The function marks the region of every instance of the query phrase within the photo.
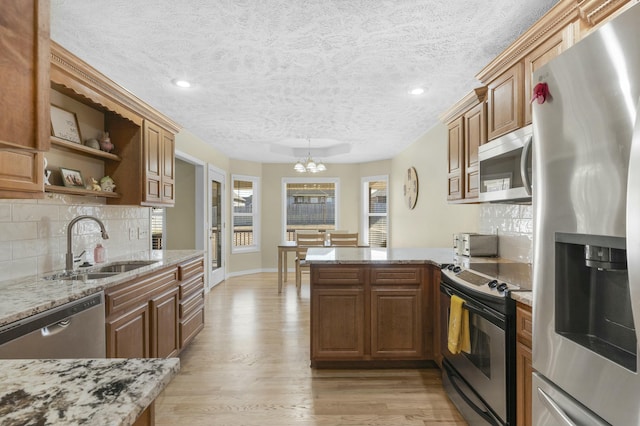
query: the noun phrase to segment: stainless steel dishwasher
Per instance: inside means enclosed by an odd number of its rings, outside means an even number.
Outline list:
[[[106,354],[105,327],[104,293],[100,292],[6,325],[0,328],[0,359],[31,359],[38,358],[42,359],[81,358],[104,358]]]

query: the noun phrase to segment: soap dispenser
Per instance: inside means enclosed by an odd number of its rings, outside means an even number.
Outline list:
[[[97,263],[101,263],[105,262],[106,258],[106,251],[105,247],[102,246],[102,244],[98,243],[94,250],[94,262]]]

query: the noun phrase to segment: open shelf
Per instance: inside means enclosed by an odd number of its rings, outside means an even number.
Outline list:
[[[53,136],[51,136],[50,139],[52,145],[74,151],[78,153],[90,156],[103,158],[115,161],[121,161],[121,157],[117,155],[109,153],[72,142]]]
[[[72,195],[91,196],[111,198],[120,198],[121,196],[119,193],[103,191],[96,191],[79,188],[67,187],[56,185],[45,185],[45,192],[67,194]]]

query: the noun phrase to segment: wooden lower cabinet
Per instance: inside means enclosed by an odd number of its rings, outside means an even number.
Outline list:
[[[389,358],[394,359],[407,357],[418,358],[423,357],[422,308],[422,299],[421,288],[410,289],[372,288],[371,293],[371,358]]]
[[[404,362],[420,362],[432,360],[432,321],[426,319],[431,316],[431,296],[429,279],[432,275],[427,270],[427,266],[403,265],[393,265],[382,267],[378,265],[327,265],[311,264],[311,363],[314,368],[347,362],[374,365],[382,363]]]
[[[364,338],[365,328],[364,295],[364,288],[322,288],[314,291],[312,301],[312,349],[312,358],[341,360],[348,359],[363,359],[365,352]]]
[[[533,371],[532,364],[532,312],[530,307],[518,302],[516,312],[516,331],[517,335],[516,356],[516,372],[517,425],[524,426],[532,425],[532,375]]]
[[[107,348],[107,358],[146,358],[150,357],[150,326],[149,309],[148,304],[145,303],[112,318],[107,318],[106,324]]]
[[[125,358],[170,357],[177,356],[204,326],[204,260],[201,256],[190,260],[115,286],[105,290],[107,350],[107,358]]]
[[[150,302],[152,320],[151,323],[152,328],[151,337],[151,356],[164,358],[176,356],[179,351],[178,318],[178,287],[172,289],[168,292],[154,298]]]

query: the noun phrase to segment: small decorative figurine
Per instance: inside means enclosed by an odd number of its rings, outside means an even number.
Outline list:
[[[51,182],[50,184],[49,179],[51,175],[51,170],[47,170],[48,161],[47,161],[46,157],[42,157],[44,158],[44,168],[43,166],[44,174],[44,185],[51,185]]]
[[[93,138],[89,139],[87,139],[84,143],[85,146],[95,149],[100,150],[101,148],[100,143],[97,139]]]
[[[113,192],[116,186],[113,180],[113,179],[108,176],[106,176],[100,179],[100,186],[103,191],[108,192]]]
[[[90,189],[94,191],[102,191],[102,189],[99,183],[92,177],[90,179],[90,184],[91,188]]]
[[[99,143],[100,144],[100,148],[101,150],[106,152],[110,152],[113,150],[114,146],[111,142],[108,132],[105,132],[101,139]]]

